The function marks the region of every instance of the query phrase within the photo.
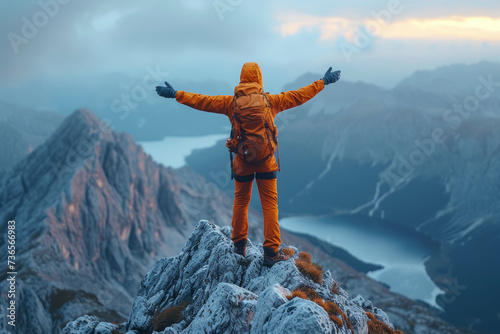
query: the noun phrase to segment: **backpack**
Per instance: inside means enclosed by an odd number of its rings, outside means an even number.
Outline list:
[[[260,165],[274,155],[275,149],[278,148],[278,169],[281,170],[279,164],[279,147],[277,137],[277,128],[274,123],[270,102],[265,93],[257,93],[246,95],[235,95],[233,99],[233,115],[231,119],[231,130],[230,137],[226,142],[226,146],[229,150],[231,165],[231,176],[233,179],[233,153],[238,155],[245,162],[256,165]]]

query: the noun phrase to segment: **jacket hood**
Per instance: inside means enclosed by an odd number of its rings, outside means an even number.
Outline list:
[[[257,63],[253,62],[248,62],[243,65],[241,72],[240,79],[240,84],[247,83],[256,83],[263,87],[262,75],[260,67]]]

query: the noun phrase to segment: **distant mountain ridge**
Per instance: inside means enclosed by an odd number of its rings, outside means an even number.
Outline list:
[[[464,94],[473,94],[478,83],[478,77],[481,76],[487,77],[491,74],[496,82],[500,82],[500,63],[487,61],[483,61],[478,63],[468,65],[466,64],[456,64],[440,67],[433,70],[425,70],[417,71],[413,74],[396,85],[396,89],[408,88],[421,90],[426,92],[443,93],[453,96],[460,96]],[[500,98],[500,88],[494,94]]]

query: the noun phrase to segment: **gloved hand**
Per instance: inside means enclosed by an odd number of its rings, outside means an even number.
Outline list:
[[[158,95],[167,98],[176,98],[176,94],[177,92],[166,80],[165,83],[166,87],[162,86],[158,86],[156,87],[156,91]]]
[[[330,67],[327,71],[322,79],[324,81],[325,85],[327,85],[331,83],[334,83],[340,79],[340,75],[341,71],[339,70],[332,72],[332,67]]]

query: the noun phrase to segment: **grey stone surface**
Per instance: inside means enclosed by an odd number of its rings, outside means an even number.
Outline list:
[[[205,331],[223,333],[232,333],[249,332],[250,328],[250,323],[255,312],[257,296],[249,291],[232,284],[224,283],[220,283],[207,301],[196,314],[193,320],[182,333],[201,333]]]
[[[252,326],[251,333],[259,334],[268,332],[268,324],[274,311],[279,307],[284,304],[288,302],[286,296],[291,294],[290,290],[286,289],[277,283],[269,287],[268,287],[261,293],[257,303],[256,311],[252,319]]]
[[[63,330],[63,334],[77,333],[80,334],[93,334],[96,327],[101,324],[99,323],[100,319],[96,316],[92,316],[84,315],[73,321],[68,323]]]
[[[96,327],[93,334],[115,334],[116,332],[120,327],[114,324],[105,322],[100,322]],[[112,332],[115,331],[115,333]]]
[[[143,279],[131,310],[127,328],[144,333],[153,333],[153,317],[164,309],[184,303],[189,304],[183,312],[184,326],[177,326],[162,331],[168,333],[318,333],[345,333],[349,331],[346,323],[340,328],[331,320],[325,310],[316,303],[298,298],[289,301],[286,296],[299,287],[308,287],[316,291],[321,298],[333,301],[346,313],[358,333],[366,332],[368,319],[363,308],[356,303],[345,297],[345,291],[336,295],[327,287],[331,280],[318,284],[303,276],[297,268],[293,259],[276,264],[270,269],[262,266],[262,246],[248,243],[248,263],[233,252],[233,245],[223,229],[203,219],[198,224],[179,255],[173,258],[161,259],[157,261]],[[387,316],[380,311],[381,317],[391,326]],[[331,273],[326,272],[325,278],[331,277]]]
[[[345,331],[336,327],[333,323],[324,309],[315,303],[310,301],[298,298],[294,298],[289,302],[281,306],[276,310],[272,314],[267,325],[267,330],[261,333],[299,333],[303,334],[316,333],[344,333]],[[256,332],[259,332],[257,328]]]

